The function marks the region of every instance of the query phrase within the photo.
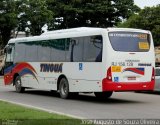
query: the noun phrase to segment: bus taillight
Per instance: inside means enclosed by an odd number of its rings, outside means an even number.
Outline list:
[[[155,71],[153,66],[152,71],[152,75],[151,80],[155,80]]]
[[[112,78],[111,67],[109,67],[107,71],[107,78],[108,80],[112,80]]]

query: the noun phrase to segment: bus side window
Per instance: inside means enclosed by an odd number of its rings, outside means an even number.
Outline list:
[[[47,41],[40,41],[36,43],[38,43],[40,44],[36,46],[38,47],[37,57],[38,55],[37,60],[41,62],[50,61],[51,50],[52,46],[48,47],[50,46],[48,46],[47,45],[50,45],[48,44],[52,41],[47,40]],[[45,42],[45,44],[47,46],[43,46],[45,45],[43,43]]]
[[[102,60],[102,36],[98,35],[99,36],[93,36],[85,37],[84,42],[84,62],[101,62]]]
[[[72,38],[70,44],[70,55],[69,53],[70,57],[70,61],[73,62],[79,62],[83,60],[83,37],[78,37],[80,38]]]
[[[96,58],[95,62],[102,62],[102,48],[101,50]]]
[[[65,43],[66,39],[57,39],[49,41],[52,43],[51,52],[51,61],[58,62],[64,62],[66,59],[65,60],[66,56],[65,58],[66,53],[65,48]]]
[[[14,63],[20,62],[24,62],[25,60],[25,52],[26,48],[25,50],[26,46],[24,43],[16,43],[15,48],[15,54]]]
[[[31,45],[26,43],[26,46],[25,46],[25,58],[28,62],[34,62],[35,61],[35,63],[38,57],[37,52],[38,51],[38,48],[37,45],[35,44],[35,42],[30,42],[32,43]],[[32,44],[34,44],[32,45]]]

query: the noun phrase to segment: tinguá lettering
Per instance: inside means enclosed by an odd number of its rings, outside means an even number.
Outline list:
[[[63,69],[63,63],[59,64],[51,64],[53,63],[46,64],[42,63],[44,64],[40,64],[40,72],[50,72],[61,73]]]

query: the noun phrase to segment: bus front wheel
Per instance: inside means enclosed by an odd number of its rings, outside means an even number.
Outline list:
[[[112,91],[108,91],[106,92],[96,92],[94,93],[95,95],[98,99],[106,99],[112,96],[113,92]]]
[[[26,88],[22,87],[21,79],[20,76],[17,76],[15,80],[15,86],[16,92],[21,93],[25,91],[25,89]]]
[[[69,87],[68,80],[66,78],[62,78],[60,81],[59,87],[60,97],[64,99],[70,98],[69,97],[69,93],[70,95],[69,91]]]

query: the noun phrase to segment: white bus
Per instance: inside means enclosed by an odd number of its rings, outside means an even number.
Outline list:
[[[122,28],[92,28],[82,27],[80,28],[76,28],[63,30],[51,31],[38,36],[24,38],[10,39],[6,48],[6,55],[4,75],[4,79],[5,85],[13,84],[15,87],[17,92],[23,92],[27,88],[32,88],[50,90],[54,90],[60,93],[60,98],[67,98],[72,95],[81,92],[94,92],[97,98],[107,98],[111,96],[113,92],[124,91],[154,90],[155,76],[154,77],[155,60],[154,47],[151,33],[148,31],[136,29]]]

